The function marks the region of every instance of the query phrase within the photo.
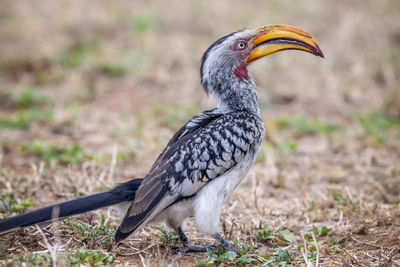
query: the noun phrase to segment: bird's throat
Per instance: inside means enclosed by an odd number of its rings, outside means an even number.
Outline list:
[[[235,77],[238,81],[242,81],[246,76],[248,76],[247,64],[244,62],[242,62],[234,71]]]

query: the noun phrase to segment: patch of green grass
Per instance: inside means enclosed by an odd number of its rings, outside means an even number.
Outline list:
[[[249,257],[249,255],[237,255],[235,252],[231,251],[226,251],[224,247],[222,245],[218,245],[216,251],[211,250],[209,249],[207,250],[208,254],[207,258],[200,259],[196,259],[198,267],[205,267],[214,266],[218,264],[220,264],[217,266],[224,266],[223,263],[233,264],[237,266],[243,266],[254,263],[252,264],[261,263],[255,258]],[[245,254],[249,251],[246,251],[241,254]]]
[[[36,89],[32,88],[28,88],[18,94],[14,93],[11,94],[11,99],[15,104],[18,108],[38,107],[38,106],[46,104],[52,101],[49,95],[39,93]]]
[[[289,249],[280,249],[274,252],[270,253],[266,253],[265,248],[255,251],[251,248],[250,250],[243,249],[242,255],[238,255],[234,252],[230,251],[226,251],[225,248],[219,245],[216,251],[208,250],[208,257],[201,259],[196,259],[197,265],[201,267],[218,266],[224,266],[224,264],[232,265],[237,266],[249,266],[261,264],[264,266],[294,266],[290,263],[295,263],[301,260],[298,256],[298,252],[294,250],[295,251],[289,251]]]
[[[320,237],[327,235],[332,229],[325,226],[317,227],[313,225],[313,231],[316,236],[322,236]]]
[[[282,230],[278,232],[274,232],[270,226],[266,225],[265,226],[260,229],[260,230],[256,231],[255,236],[257,240],[263,243],[270,244],[274,246],[283,245],[288,245],[296,241],[296,237],[287,229]]]
[[[72,145],[63,147],[48,143],[38,140],[33,140],[22,144],[20,148],[22,152],[32,155],[44,160],[48,163],[54,165],[58,163],[67,164],[77,164],[81,162],[90,156],[80,145],[76,143]]]
[[[107,249],[111,249],[112,245],[112,237],[114,236],[116,229],[115,227],[110,228],[108,224],[105,224],[105,217],[102,213],[100,223],[97,225],[92,225],[79,221],[76,222],[70,219],[69,218],[65,220],[65,223],[71,226],[74,230],[76,234],[75,237],[85,244],[90,248],[92,248],[97,245],[99,245],[97,241],[101,239],[106,235],[107,239],[102,241],[101,245],[105,246]]]
[[[23,264],[29,266],[51,266],[52,262],[52,259],[50,253],[34,253],[30,252],[20,257],[19,256],[18,261],[21,266],[23,266]]]
[[[277,266],[283,266],[288,267],[295,266],[289,263],[294,262],[295,262],[297,254],[293,253],[290,253],[288,249],[279,249],[279,250],[273,253],[267,254],[263,254],[261,257],[267,260],[267,264],[263,265],[268,267]]]
[[[359,211],[361,210],[360,204],[358,200],[352,200],[348,198],[337,192],[333,192],[332,195],[333,199],[335,203],[335,206],[343,210],[350,210],[354,212]]]
[[[0,103],[2,106],[23,109],[34,107],[38,107],[47,103],[51,102],[50,96],[46,94],[40,93],[33,87],[29,87],[24,90],[20,92],[17,92],[10,90],[0,94]]]
[[[154,236],[158,238],[166,245],[168,245],[175,244],[179,238],[179,237],[175,231],[168,231],[162,228],[163,227],[154,226],[153,228],[161,232],[158,234],[153,233],[153,237]]]
[[[21,129],[26,130],[30,128],[34,123],[41,123],[45,124],[50,123],[53,119],[53,113],[48,110],[42,110],[35,108],[29,108],[31,109],[26,109],[19,111],[15,114],[4,116],[6,115],[0,116],[0,126],[5,128],[12,129]]]
[[[390,130],[394,130],[397,131],[397,136],[400,136],[400,121],[388,117],[380,110],[376,110],[370,113],[366,113],[356,112],[354,115],[354,119],[358,125],[360,125],[362,130],[361,135],[363,137],[372,137],[376,145],[383,144],[387,142],[390,137]]]
[[[317,227],[313,226],[313,233],[307,232],[302,235],[306,238],[305,244],[296,243],[297,238],[287,229],[281,231],[275,232],[269,226],[265,226],[255,233],[256,239],[261,242],[269,244],[268,247],[280,248],[276,251],[272,252],[266,252],[264,247],[263,247],[257,251],[261,258],[265,259],[264,266],[293,266],[292,264],[298,265],[296,264],[303,261],[303,256],[299,251],[306,250],[308,259],[312,259],[315,260],[317,256],[317,247],[319,243],[319,240],[314,240],[313,235],[321,237],[325,236],[332,230],[325,226]],[[284,246],[284,248],[280,247]]]
[[[154,20],[153,16],[143,14],[141,15],[135,15],[132,19],[132,27],[134,31],[135,32],[141,34],[147,33],[154,25]]]
[[[221,245],[217,246],[217,251],[208,250],[208,258],[196,259],[198,266],[222,266],[225,264],[237,266],[249,266],[257,264],[262,264],[262,266],[296,266],[304,261],[302,252],[304,251],[308,259],[316,260],[318,253],[318,248],[320,241],[314,239],[315,236],[320,237],[325,236],[332,230],[325,226],[317,227],[313,227],[313,232],[309,232],[303,233],[305,240],[304,244],[297,243],[297,238],[287,229],[279,231],[275,231],[267,225],[262,227],[260,222],[259,229],[255,233],[256,240],[266,245],[258,249],[245,245],[242,246],[242,252],[238,255],[232,251],[227,251]],[[332,251],[339,248],[332,237],[328,244],[332,247]],[[276,248],[275,252],[271,248]],[[237,240],[234,244],[237,246]]]
[[[330,237],[328,245],[329,245],[330,251],[338,251],[340,248],[340,246],[339,242],[336,241],[334,237]]]
[[[287,140],[279,145],[278,148],[279,151],[286,153],[296,150],[298,143],[292,140]]]
[[[361,216],[376,216],[377,212],[380,208],[380,204],[378,203],[374,203],[374,205],[369,205],[365,203],[358,200],[347,197],[338,192],[333,192],[332,195],[335,205],[336,208],[342,210],[345,215],[360,217]]]
[[[253,264],[257,264],[261,262],[258,259],[254,258],[244,255],[241,256],[241,257],[235,260],[235,265],[241,267],[248,266]]]
[[[62,67],[66,69],[70,69],[78,67],[92,55],[94,54],[98,54],[100,50],[100,41],[97,39],[89,39],[85,40],[78,40],[70,46],[68,50],[59,58],[59,62]]]
[[[34,200],[35,199],[31,198],[24,200],[17,200],[14,193],[12,192],[13,193],[5,194],[0,194],[0,212],[11,212],[9,211],[15,212],[18,214],[24,213],[30,206],[34,204]]]
[[[237,256],[237,255],[235,252],[231,251],[224,251],[226,250],[222,247],[224,246],[219,245],[216,251],[208,250],[209,259],[214,263],[223,262],[229,262],[234,260]]]
[[[256,230],[255,236],[258,241],[265,243],[269,242],[270,240],[274,240],[275,238],[274,232],[273,231],[271,227],[267,225],[266,224],[263,228],[257,231]]]
[[[14,110],[15,112],[9,114],[5,114],[0,117],[0,126],[5,128],[12,129],[28,129],[35,123],[48,123],[52,121],[53,115],[51,111],[42,109],[42,106],[50,102],[51,98],[47,95],[38,93],[34,88],[28,88],[19,93],[11,91],[5,93],[0,96],[0,102],[4,107],[9,108]]]
[[[297,244],[297,248],[299,251],[303,250],[307,250],[308,253],[307,254],[308,259],[313,259],[314,261],[317,257],[317,247],[319,243],[318,239],[314,241],[314,239],[311,233],[309,232],[304,232],[303,235],[306,241],[306,247],[305,249],[304,244],[298,245]]]
[[[96,251],[89,251],[82,247],[78,250],[75,250],[72,255],[69,256],[70,263],[69,266],[80,266],[84,265],[93,266],[111,266],[115,259],[115,255],[109,255]]]
[[[100,67],[99,69],[101,73],[102,73],[114,76],[121,76],[126,74],[130,72],[129,71],[127,67],[125,65],[121,64],[113,63],[115,64],[108,63],[110,64],[105,64],[101,66]]]
[[[312,134],[323,134],[327,136],[331,136],[334,132],[339,130],[343,128],[343,126],[335,124],[325,122],[321,120],[312,120],[302,116],[298,117],[282,117],[275,120],[275,122],[279,128],[284,129],[292,129],[296,131],[296,134],[300,136]]]
[[[115,255],[111,254],[110,255],[106,254],[96,251],[90,251],[83,247],[82,248],[69,251],[65,254],[61,253],[56,256],[58,265],[63,262],[68,264],[67,266],[105,266],[111,266],[115,259]],[[22,266],[51,266],[53,263],[50,253],[34,253],[30,252],[18,258],[18,263]]]

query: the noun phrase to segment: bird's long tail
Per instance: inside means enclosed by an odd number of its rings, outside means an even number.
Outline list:
[[[135,198],[135,194],[143,179],[135,179],[119,185],[111,190],[75,199],[53,205],[35,210],[16,216],[0,220],[0,235],[15,231],[24,227],[27,227],[39,223],[48,221],[59,218],[63,218],[78,214],[113,205],[124,202],[130,201]]]

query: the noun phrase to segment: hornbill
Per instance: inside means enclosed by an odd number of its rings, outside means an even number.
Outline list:
[[[72,200],[9,218],[0,221],[0,235],[9,232],[38,223],[50,220],[54,217],[61,218],[119,203],[130,202],[130,206],[115,234],[114,241],[118,243],[139,230],[147,224],[162,221],[177,231],[183,244],[179,251],[202,251],[216,246],[210,244],[200,245],[191,243],[184,232],[185,221],[194,215],[196,225],[201,232],[212,236],[228,249],[238,252],[239,250],[222,237],[218,231],[221,210],[224,203],[238,184],[244,179],[255,160],[257,152],[262,142],[265,130],[255,84],[247,69],[248,64],[260,58],[279,51],[291,49],[306,51],[320,57],[324,56],[313,36],[298,28],[286,25],[268,25],[254,29],[245,29],[227,35],[219,39],[206,50],[201,60],[201,82],[207,94],[212,94],[218,102],[217,107],[199,114],[188,121],[172,138],[143,179],[135,179],[117,186],[112,190]]]

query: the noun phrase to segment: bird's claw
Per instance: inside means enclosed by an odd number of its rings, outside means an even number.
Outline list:
[[[242,255],[240,254],[244,251],[243,250],[235,248],[234,246],[233,248],[229,248],[227,249],[234,252],[238,255]]]
[[[178,254],[183,253],[181,254],[185,253],[189,251],[187,247],[179,247],[173,250],[173,254]]]

